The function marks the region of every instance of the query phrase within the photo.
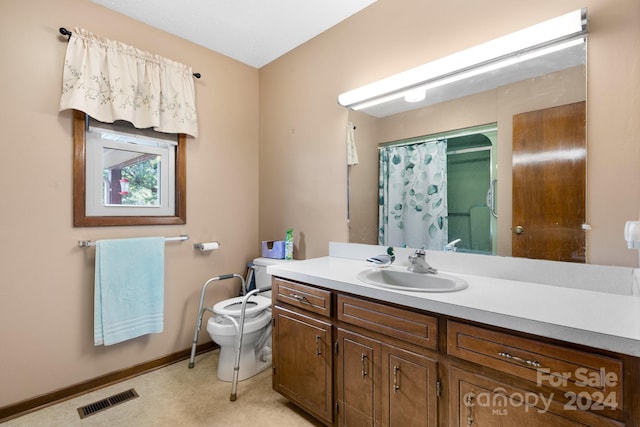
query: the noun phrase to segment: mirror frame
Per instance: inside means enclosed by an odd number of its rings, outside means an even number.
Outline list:
[[[86,216],[86,125],[87,115],[83,112],[74,109],[73,116],[73,141],[74,147],[73,170],[73,227],[123,226],[136,225],[179,225],[186,224],[186,134],[178,134],[178,144],[176,150],[175,181],[175,210],[174,215],[164,216]]]

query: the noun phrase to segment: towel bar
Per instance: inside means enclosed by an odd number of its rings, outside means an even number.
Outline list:
[[[188,240],[190,236],[186,235],[181,235],[177,237],[167,237],[165,238],[165,242],[170,241],[181,241]],[[96,242],[88,240],[79,240],[78,242],[78,246],[81,247],[85,247],[96,246]]]

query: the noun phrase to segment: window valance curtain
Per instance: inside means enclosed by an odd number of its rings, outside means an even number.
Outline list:
[[[60,111],[67,109],[77,109],[102,122],[111,123],[117,120],[124,120],[130,122],[137,128],[152,128],[156,131],[170,133],[184,133],[194,137],[198,136],[194,85],[191,67],[138,49],[125,44],[98,36],[85,30],[76,28],[70,38],[65,57]]]

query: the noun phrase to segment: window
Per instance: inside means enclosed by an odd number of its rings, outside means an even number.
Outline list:
[[[87,226],[175,224],[186,224],[185,159],[184,135],[167,134],[145,129],[137,129],[126,122],[111,124],[102,123],[89,118],[84,113],[76,111],[74,117],[74,226]]]
[[[139,135],[125,131],[127,127],[120,125],[107,125],[90,120],[86,135],[86,178],[87,196],[85,202],[86,214],[92,216],[160,216],[173,215],[175,211],[175,199],[169,196],[175,191],[175,183],[168,178],[175,176],[175,151],[178,139],[172,140],[160,135]]]

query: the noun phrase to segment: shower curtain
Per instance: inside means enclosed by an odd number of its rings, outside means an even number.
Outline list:
[[[387,246],[421,248],[432,250],[442,250],[447,243],[448,236],[447,217],[447,155],[447,140],[422,141],[408,145],[401,145],[382,147],[379,152],[379,220],[378,243]]]

